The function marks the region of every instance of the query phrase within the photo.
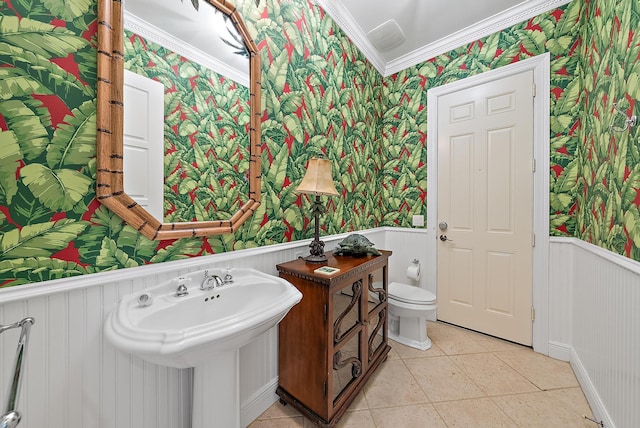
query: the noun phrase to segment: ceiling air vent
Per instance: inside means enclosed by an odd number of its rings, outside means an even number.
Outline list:
[[[367,35],[371,42],[379,51],[384,52],[402,44],[406,40],[404,33],[395,20],[390,19],[371,30],[367,33]]]

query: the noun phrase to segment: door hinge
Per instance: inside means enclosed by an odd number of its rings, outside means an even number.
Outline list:
[[[536,163],[536,159],[534,157],[532,160],[532,171],[535,172],[536,172],[536,167],[537,167]]]
[[[535,308],[533,307],[531,307],[531,320],[534,321],[535,321]]]
[[[536,236],[534,232],[532,235],[532,247],[535,247],[536,243]]]
[[[326,380],[323,384],[323,395],[326,399],[327,395],[327,384]]]
[[[534,82],[532,85],[532,95],[535,99],[536,95],[536,85]]]
[[[328,307],[326,303],[324,306],[324,315],[323,313],[324,318],[324,322],[326,323],[328,318]]]

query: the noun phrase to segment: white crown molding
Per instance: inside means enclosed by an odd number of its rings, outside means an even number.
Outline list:
[[[339,0],[316,0],[316,3],[324,9],[381,74],[386,77],[410,67],[467,44],[528,19],[571,2],[571,0],[536,0],[526,1],[493,16],[411,52],[387,63],[369,41],[366,34]]]
[[[360,50],[381,75],[385,75],[386,62],[374,46],[370,43],[366,34],[361,28],[350,13],[344,6],[341,1],[331,0],[315,0],[315,3],[324,9],[350,39]]]
[[[571,0],[538,0],[522,3],[466,28],[451,34],[445,38],[440,39],[423,47],[387,63],[385,69],[385,77],[400,71],[477,40],[558,7],[568,4]]]
[[[124,13],[124,25],[125,29],[141,36],[148,40],[158,44],[190,60],[210,69],[219,74],[231,79],[244,86],[249,87],[250,82],[248,70],[242,71],[223,62],[190,45],[186,44],[165,31],[149,23],[126,11]]]

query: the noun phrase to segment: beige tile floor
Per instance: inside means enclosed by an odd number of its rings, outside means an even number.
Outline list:
[[[540,355],[525,347],[439,322],[428,322],[428,333],[434,345],[427,351],[421,351],[390,341],[392,348],[387,359],[370,379],[338,424],[338,428],[396,428],[489,427],[571,427],[592,428],[596,425],[584,419],[584,415],[591,417],[592,413],[569,364]],[[292,407],[276,403],[250,424],[248,428],[266,428],[313,427],[311,423]]]

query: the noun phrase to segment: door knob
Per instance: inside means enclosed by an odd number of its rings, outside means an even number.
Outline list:
[[[445,231],[448,227],[448,226],[447,222],[443,222],[445,221],[441,222],[440,222],[438,226],[441,231]]]

